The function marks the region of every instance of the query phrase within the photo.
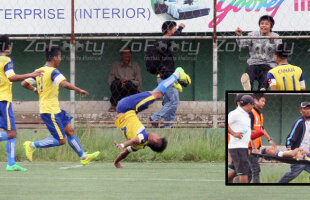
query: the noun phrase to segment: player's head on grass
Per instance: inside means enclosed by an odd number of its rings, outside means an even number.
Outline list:
[[[253,96],[255,104],[255,107],[259,109],[262,109],[264,107],[266,100],[264,93],[254,93]]]
[[[267,15],[263,15],[265,16],[260,17],[259,22],[260,32],[261,30],[262,35],[267,35],[271,32],[273,27],[275,23],[275,22],[272,16]]]
[[[170,36],[174,34],[176,30],[177,23],[174,21],[165,21],[162,26],[162,33],[167,36]]]
[[[8,55],[10,51],[10,41],[8,35],[0,35],[0,53],[5,53],[3,54]]]
[[[45,50],[46,60],[46,61],[48,64],[53,66],[54,67],[58,67],[60,65],[62,52],[60,47],[55,45],[51,45],[53,46],[47,46]]]
[[[162,152],[166,149],[167,143],[168,143],[166,138],[159,135],[155,133],[150,132],[149,134],[148,132],[148,138],[149,140],[148,145],[153,151],[158,152]]]
[[[277,45],[274,55],[274,59],[277,64],[282,63],[280,64],[287,62],[287,60],[289,56],[292,52],[291,53],[291,49],[287,43],[283,43],[285,44],[281,44]]]
[[[310,102],[302,102],[300,108],[300,112],[304,118],[309,119],[310,119]]]

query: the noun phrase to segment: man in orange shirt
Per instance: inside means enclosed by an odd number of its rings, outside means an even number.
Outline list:
[[[263,93],[254,93],[253,96],[255,104],[255,106],[249,114],[251,119],[251,124],[252,134],[253,134],[259,131],[264,131],[264,135],[263,135],[269,142],[273,147],[275,145],[271,138],[268,134],[264,129],[263,124],[264,119],[263,118],[263,113],[262,115],[261,110],[264,106],[266,101],[266,99]],[[253,183],[260,183],[259,175],[260,171],[260,167],[258,161],[258,157],[256,156],[250,155],[248,159],[250,167],[249,184],[252,179],[253,179]],[[254,153],[259,153],[259,149],[262,145],[262,135],[254,140],[252,140],[249,144],[249,150],[253,152]]]

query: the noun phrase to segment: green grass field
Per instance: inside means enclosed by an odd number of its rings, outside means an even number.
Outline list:
[[[225,172],[224,163],[203,163],[189,162],[169,163],[147,162],[140,163],[134,162],[124,162],[125,169],[115,169],[112,163],[93,162],[88,167],[81,167],[78,162],[22,162],[21,165],[30,169],[26,172],[8,172],[4,171],[5,166],[4,162],[0,164],[1,173],[0,174],[0,199],[13,199],[30,200],[42,199],[46,200],[59,199],[76,199],[74,200],[85,199],[94,200],[99,199],[104,200],[133,199],[137,200],[148,199],[187,200],[191,199],[200,200],[208,200],[219,199],[217,200],[244,199],[258,200],[267,199],[278,200],[289,199],[307,199],[310,197],[307,187],[299,186],[287,187],[289,186],[256,186],[252,187],[244,186],[225,186],[224,177]]]
[[[80,167],[80,163],[76,162],[36,162],[32,163],[22,162],[21,165],[30,169],[26,172],[8,172],[2,171],[0,177],[0,183],[1,187],[0,194],[0,199],[42,199],[46,200],[55,199],[204,199],[209,186],[215,184],[214,189],[222,187],[224,182],[223,175],[223,164],[197,163],[124,163],[124,169],[118,169],[114,167],[112,163],[95,162],[86,167]],[[1,163],[1,168],[6,167]]]
[[[168,146],[165,152],[161,154],[155,153],[148,148],[132,154],[122,162],[124,169],[116,169],[113,164],[113,160],[120,151],[113,146],[113,141],[124,141],[123,136],[115,129],[77,129],[76,133],[86,151],[92,152],[98,150],[102,152],[97,161],[92,163],[88,166],[82,167],[77,156],[68,144],[57,148],[39,149],[34,153],[34,163],[29,163],[26,159],[22,145],[25,140],[37,140],[50,136],[47,130],[18,130],[16,158],[20,165],[27,168],[28,172],[5,172],[6,160],[4,142],[0,143],[0,200],[9,199],[33,200],[38,199],[50,200],[59,199],[85,199],[94,200],[99,199],[103,200],[124,199],[189,200],[187,199],[202,200],[259,199],[281,200],[286,199],[308,199],[309,197],[306,187],[298,186],[291,187],[283,186],[225,186],[225,160],[224,129],[156,129],[152,130],[168,138]],[[261,176],[262,182],[274,183],[289,169],[289,165],[262,165],[262,171]],[[294,181],[309,184],[308,173],[304,173]]]
[[[208,162],[213,161],[220,162],[224,162],[225,158],[225,148],[224,129],[195,129],[181,128],[179,129],[148,129],[148,131],[154,131],[159,134],[166,137],[168,141],[168,145],[166,150],[160,154],[154,152],[147,147],[143,150],[130,154],[126,160],[131,162],[154,161],[170,162],[187,161],[197,161]],[[99,158],[100,161],[108,162],[113,161],[120,151],[114,146],[114,141],[123,142],[126,140],[119,130],[112,128],[101,129],[81,128],[76,128],[76,134],[80,141],[84,150],[88,152],[101,151]],[[43,149],[39,149],[35,151],[33,156],[35,161],[77,161],[80,159],[68,144],[65,145],[53,148]],[[23,143],[28,140],[32,141],[39,140],[51,136],[47,129],[41,130],[18,130],[18,134],[16,144],[16,161],[24,161],[26,159],[23,147]],[[0,161],[6,161],[6,153],[0,153]],[[3,141],[0,145],[0,152],[5,152],[5,144]]]
[[[275,183],[286,173],[290,171],[290,165],[288,164],[279,163],[275,164],[261,164],[261,169],[260,178],[262,183]],[[290,182],[291,183],[306,183],[310,184],[309,174],[305,171],[303,171],[299,176]]]

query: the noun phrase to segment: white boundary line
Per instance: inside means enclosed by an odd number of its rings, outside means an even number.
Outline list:
[[[29,179],[34,180],[32,179],[57,180],[99,180],[118,181],[126,181],[130,182],[139,181],[157,181],[176,182],[224,182],[224,179],[182,179],[164,178],[106,178],[104,177],[100,178],[88,177],[82,178],[84,177],[78,178],[63,178],[43,177],[32,177],[34,176],[28,177],[15,177],[9,176],[7,177],[1,176],[0,179]]]
[[[63,170],[75,168],[83,167],[83,165],[75,165],[71,166],[65,167],[60,167],[59,169]]]

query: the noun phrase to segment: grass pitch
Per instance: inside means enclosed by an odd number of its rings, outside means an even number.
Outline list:
[[[222,164],[196,163],[123,163],[125,168],[121,169],[116,169],[112,163],[107,163],[95,162],[85,167],[81,166],[79,162],[35,162],[33,163],[23,162],[19,165],[29,168],[27,172],[8,172],[4,171],[5,166],[3,162],[0,166],[2,170],[0,177],[0,183],[1,187],[0,194],[0,199],[42,199],[46,200],[55,199],[110,199],[108,200],[117,199],[204,199],[210,186],[216,184],[218,189],[223,186],[224,180],[222,175],[223,169]]]
[[[29,169],[27,172],[8,172],[4,171],[6,163],[0,163],[0,199],[13,199],[30,200],[42,199],[46,200],[57,199],[73,199],[77,200],[82,199],[87,199],[94,200],[99,199],[104,200],[133,199],[137,200],[148,199],[187,200],[192,199],[197,200],[214,199],[218,200],[243,199],[271,199],[275,200],[280,199],[308,199],[310,196],[306,187],[300,186],[295,186],[291,187],[285,186],[225,186],[225,170],[224,163],[198,163],[192,162],[166,163],[148,162],[136,163],[123,162],[125,169],[117,169],[110,163],[95,162],[83,168],[78,162],[21,162],[20,165]]]

